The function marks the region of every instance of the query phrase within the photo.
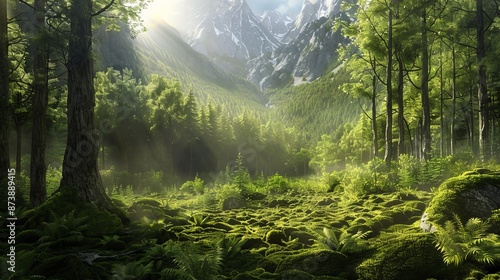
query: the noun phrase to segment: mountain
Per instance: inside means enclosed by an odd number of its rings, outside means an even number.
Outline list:
[[[280,87],[293,84],[295,85],[314,80],[324,75],[329,71],[334,69],[338,64],[337,60],[338,58],[337,49],[339,45],[346,42],[341,34],[340,30],[333,30],[333,18],[343,15],[340,10],[341,0],[305,0],[300,13],[296,19],[291,30],[285,35],[282,41],[286,43],[281,47],[272,52],[262,54],[260,57],[250,60],[247,64],[248,73],[247,78],[251,81],[259,85],[261,89]]]
[[[248,109],[253,109],[258,111],[265,110],[265,98],[256,86],[243,78],[226,71],[212,62],[208,58],[192,49],[182,38],[178,31],[162,20],[158,20],[147,32],[139,34],[136,39],[131,39],[129,32],[124,28],[119,32],[99,32],[97,37],[96,48],[100,58],[97,67],[100,71],[112,66],[116,69],[128,68],[133,69],[136,76],[141,76],[145,81],[150,74],[159,74],[180,81],[186,91],[191,90],[202,104],[212,103],[223,105],[228,109],[229,113],[239,114],[243,108]]]
[[[318,20],[322,18],[329,18],[339,14],[342,2],[345,2],[345,0],[304,0],[301,11],[298,16],[295,20],[293,27],[287,35],[284,41],[287,42],[294,40],[299,33],[303,32],[306,27],[310,23]]]
[[[244,75],[244,61],[257,57],[266,52],[271,52],[278,48],[281,44],[270,32],[253,13],[245,0],[216,0],[212,1],[200,0],[171,0],[171,6],[176,11],[167,15],[167,21],[180,31],[185,41],[196,51],[212,59],[215,63],[224,68]]]
[[[273,10],[269,10],[264,12],[264,13],[260,18],[261,23],[274,37],[280,41],[284,39],[289,32],[293,26],[294,20],[288,16],[283,15],[277,11]]]

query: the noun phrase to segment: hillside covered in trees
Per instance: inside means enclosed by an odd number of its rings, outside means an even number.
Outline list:
[[[307,48],[334,58],[321,78],[296,80],[264,91],[243,76],[244,64],[232,72],[192,49],[177,30],[161,20],[147,32],[141,22],[141,12],[149,1],[54,0],[0,1],[0,223],[1,279],[466,279],[497,279],[500,274],[500,73],[497,61],[500,56],[500,4],[497,0],[453,1],[344,1],[338,15],[327,19],[329,30],[317,33],[343,37],[338,48],[325,49],[309,24],[307,33],[315,34]],[[275,46],[282,59],[295,46]]]

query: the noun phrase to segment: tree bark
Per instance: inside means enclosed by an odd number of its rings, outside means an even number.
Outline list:
[[[490,157],[489,140],[488,142],[489,132],[488,100],[488,96],[486,80],[486,67],[484,63],[484,59],[486,54],[484,32],[485,34],[483,10],[483,0],[476,0],[477,36],[477,68],[478,88],[479,122],[479,153],[482,161],[487,161]]]
[[[59,192],[75,195],[82,202],[91,204],[99,208],[120,214],[105,192],[98,169],[97,163],[99,150],[98,132],[94,127],[95,94],[93,76],[92,43],[92,0],[73,0],[70,10],[70,31],[68,71],[68,132],[67,143],[63,165],[63,175],[60,185]],[[126,220],[125,215],[120,215],[121,220]]]
[[[451,156],[455,154],[455,128],[456,108],[456,87],[457,83],[456,78],[457,78],[456,63],[456,57],[455,50],[453,47],[452,52],[452,114],[451,119],[450,138],[450,150]]]
[[[405,133],[404,110],[404,67],[402,59],[400,55],[397,55],[398,65],[398,131],[399,135],[398,140],[398,159],[400,154],[406,154],[405,143]],[[396,48],[398,53],[400,50],[400,46]]]
[[[374,158],[378,158],[378,138],[377,123],[376,118],[377,120],[376,96],[377,89],[376,91],[377,77],[375,73],[372,78],[372,89],[371,104],[372,108],[371,112],[372,116],[372,128],[373,140],[372,138],[373,144],[374,154]]]
[[[388,36],[387,51],[388,55],[387,62],[387,92],[386,109],[387,113],[386,117],[385,140],[385,154],[384,159],[387,166],[391,165],[393,151],[392,150],[392,131],[393,115],[392,100],[393,96],[392,91],[392,68],[393,42],[392,34],[393,30],[393,23],[392,21],[393,13],[391,9],[389,9],[388,24]]]
[[[48,103],[48,39],[46,38],[45,17],[46,0],[35,0],[34,5],[36,15],[35,30],[35,38],[39,38],[34,43],[34,93],[32,107],[33,116],[32,131],[31,156],[30,171],[30,204],[34,207],[38,206],[44,203],[46,199],[46,165],[45,161],[46,139],[46,114]]]
[[[9,144],[9,114],[8,116],[9,108],[9,77],[8,79],[9,71],[8,48],[7,10],[7,0],[0,0],[0,182],[1,182],[7,179],[8,170],[10,167]]]
[[[429,80],[429,60],[428,47],[427,24],[427,16],[426,9],[424,6],[422,13],[422,24],[421,28],[422,44],[422,55],[421,59],[422,67],[421,90],[422,91],[421,96],[423,116],[422,119],[422,157],[424,161],[430,160],[431,154],[431,150],[430,113],[429,88],[428,84]]]

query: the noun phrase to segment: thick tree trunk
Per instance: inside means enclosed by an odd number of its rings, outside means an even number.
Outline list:
[[[479,150],[481,161],[487,161],[490,157],[489,140],[488,142],[489,132],[488,100],[488,96],[486,80],[486,67],[484,63],[484,59],[486,54],[484,33],[485,33],[484,27],[483,4],[483,0],[477,0],[476,3],[477,33],[477,65],[478,87],[479,123]]]
[[[384,159],[387,166],[391,165],[393,151],[392,150],[392,131],[393,115],[392,100],[393,96],[392,91],[392,63],[393,47],[392,29],[393,24],[392,21],[393,13],[390,9],[388,20],[388,42],[387,51],[388,55],[387,64],[387,92],[386,109],[387,113],[386,117],[385,140],[385,154]]]
[[[35,207],[44,203],[46,199],[46,166],[45,161],[46,139],[46,114],[48,103],[48,39],[44,37],[46,33],[45,22],[45,14],[46,0],[36,0],[34,5],[36,16],[36,24],[35,37],[39,39],[34,42],[34,93],[32,107],[33,116],[32,131],[31,156],[30,171],[30,204]]]
[[[429,160],[431,156],[431,150],[430,113],[429,89],[428,85],[429,77],[429,62],[428,45],[426,11],[424,7],[422,14],[422,24],[421,28],[422,36],[422,68],[421,89],[422,93],[421,95],[423,116],[422,121],[422,156],[425,161]]]
[[[61,181],[59,191],[76,195],[81,202],[89,203],[112,212],[119,213],[106,194],[98,170],[97,162],[99,150],[98,132],[94,127],[95,90],[93,81],[92,40],[91,18],[92,10],[92,0],[73,0],[70,11],[71,33],[69,44],[68,79],[68,132],[67,143],[63,165],[63,177]],[[123,215],[121,219],[127,219]]]
[[[9,87],[8,82],[9,68],[8,51],[7,6],[7,0],[0,0],[0,182],[1,182],[7,179],[8,170],[10,166],[9,145],[9,114],[8,116],[9,108]]]

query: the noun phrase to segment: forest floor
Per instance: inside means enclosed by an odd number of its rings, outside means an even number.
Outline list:
[[[140,196],[124,200],[138,231],[144,233],[144,226],[149,226],[156,229],[141,237],[154,239],[153,243],[161,244],[170,240],[196,243],[208,250],[223,249],[217,279],[358,279],[354,269],[362,262],[366,252],[374,249],[375,244],[383,242],[385,232],[395,232],[405,230],[421,232],[419,225],[422,215],[431,196],[430,192],[395,193],[367,195],[355,201],[343,201],[337,193],[302,193],[294,190],[284,194],[263,195],[255,199],[247,200],[245,207],[222,211],[220,203],[211,203],[202,195],[189,195],[180,193],[173,195],[156,194],[147,198]]]

